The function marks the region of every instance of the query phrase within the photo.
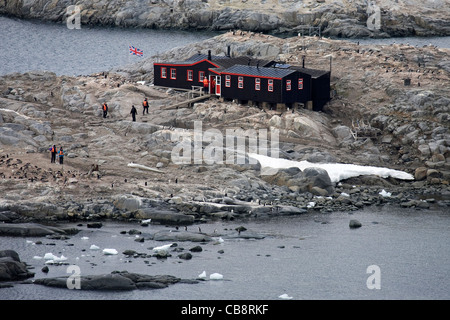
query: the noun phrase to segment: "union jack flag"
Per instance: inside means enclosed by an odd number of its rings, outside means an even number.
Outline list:
[[[136,48],[133,46],[129,46],[129,52],[130,54],[139,56],[143,56],[143,51],[140,49]]]

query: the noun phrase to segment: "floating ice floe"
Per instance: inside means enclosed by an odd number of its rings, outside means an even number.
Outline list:
[[[44,258],[40,256],[39,256],[33,256],[33,259],[38,260],[40,260]]]
[[[153,250],[155,252],[163,251],[167,251],[172,245],[172,242],[171,244],[167,244],[162,246],[154,247]]]
[[[45,264],[49,264],[58,263],[67,260],[67,257],[66,257],[62,255],[59,257],[51,253],[46,253],[43,258],[46,260]]]
[[[342,180],[363,175],[375,175],[384,178],[390,177],[403,180],[414,180],[413,175],[403,171],[380,167],[355,165],[353,164],[331,163],[313,163],[306,161],[295,161],[279,158],[273,158],[268,156],[252,153],[248,156],[258,160],[262,168],[285,169],[285,168],[296,167],[303,171],[304,169],[314,167],[326,170],[332,182],[337,183]]]
[[[87,240],[90,238],[85,236],[80,238],[82,239],[80,240]]]
[[[292,297],[285,293],[285,294],[280,295],[279,298],[284,299],[293,299],[293,297]]]
[[[214,273],[210,275],[210,280],[221,280],[223,279],[223,275],[218,273]]]
[[[207,271],[203,271],[199,276],[198,274],[198,278],[203,279],[205,279],[207,277],[206,272]]]
[[[391,192],[387,192],[383,189],[381,192],[379,192],[380,195],[384,197],[391,197],[392,193]]]
[[[142,220],[141,223],[150,224],[151,223],[151,219],[145,219],[147,220]]]
[[[103,250],[103,254],[108,255],[117,255],[118,253],[119,252],[115,249],[112,249],[106,248],[104,249]]]
[[[95,245],[91,245],[90,248],[90,250],[98,250],[101,248]]]

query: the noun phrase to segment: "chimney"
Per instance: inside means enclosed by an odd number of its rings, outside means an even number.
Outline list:
[[[208,60],[211,61],[212,60],[211,57],[211,50],[208,50]]]

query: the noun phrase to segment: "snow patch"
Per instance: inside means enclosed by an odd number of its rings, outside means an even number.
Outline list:
[[[285,168],[296,167],[303,171],[305,169],[314,167],[323,169],[327,171],[332,183],[337,183],[342,180],[363,175],[375,175],[384,178],[390,177],[403,180],[414,180],[413,175],[403,171],[381,167],[365,166],[351,164],[333,163],[313,163],[306,161],[294,161],[286,159],[277,158],[251,153],[248,156],[258,160],[262,168],[285,169]]]

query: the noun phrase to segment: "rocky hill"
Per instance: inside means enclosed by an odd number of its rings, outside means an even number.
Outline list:
[[[6,222],[41,219],[150,219],[164,223],[187,224],[212,218],[228,219],[279,214],[297,214],[309,210],[354,210],[367,205],[391,203],[396,205],[425,208],[435,205],[448,205],[450,190],[450,134],[449,129],[450,87],[450,51],[430,46],[415,47],[404,44],[388,46],[365,46],[350,42],[313,37],[294,37],[285,39],[257,33],[240,31],[225,34],[144,60],[139,63],[89,76],[75,77],[60,76],[44,71],[10,74],[0,78],[0,169],[1,183],[0,220]],[[326,69],[331,66],[333,98],[322,113],[304,109],[283,111],[261,109],[213,98],[193,105],[171,106],[188,98],[186,92],[152,86],[153,61],[182,59],[198,51],[224,55],[229,45],[235,55],[244,54],[296,64],[304,54],[307,67]],[[331,182],[326,172],[319,170],[302,171],[298,169],[281,170],[275,175],[263,176],[259,164],[214,164],[174,163],[173,152],[181,135],[191,135],[195,121],[202,121],[203,130],[214,129],[224,132],[228,129],[278,129],[280,133],[280,157],[298,161],[307,160],[313,163],[334,162],[384,167],[409,172],[416,178],[413,182],[372,176],[350,178],[337,184]],[[66,155],[63,165],[51,163],[49,149],[52,144],[65,147]],[[141,104],[144,97],[150,98],[150,113],[143,116]],[[130,108],[132,104],[138,107],[137,122],[131,122]],[[102,118],[101,105],[104,101],[109,104],[107,119]],[[389,198],[381,193],[382,188],[393,194]],[[209,147],[205,140],[201,150]]]
[[[129,27],[162,28],[191,29],[227,31],[234,29],[261,32],[289,33],[296,34],[300,32],[309,35],[309,27],[319,27],[324,36],[351,37],[421,36],[441,36],[450,34],[450,0],[388,0],[378,1],[356,0],[341,0],[337,1],[325,0],[185,0],[145,0],[141,1],[125,0],[102,1],[96,0],[61,1],[22,0],[0,0],[0,14],[9,15],[29,19],[37,19],[65,23],[69,15],[67,9],[71,5],[77,5],[80,11],[81,24]]]

